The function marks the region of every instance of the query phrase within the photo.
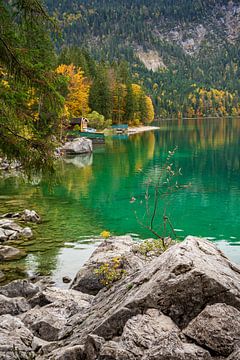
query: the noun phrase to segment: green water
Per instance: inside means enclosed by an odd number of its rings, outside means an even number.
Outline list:
[[[123,137],[107,138],[106,144],[95,148],[93,155],[71,159],[67,162],[60,160],[58,166],[58,183],[51,187],[44,181],[36,181],[29,185],[17,178],[0,179],[0,213],[27,208],[34,209],[39,212],[44,220],[43,224],[34,226],[34,239],[17,244],[28,252],[28,256],[22,260],[1,265],[9,278],[23,277],[33,273],[50,274],[60,284],[62,275],[73,276],[98,243],[97,236],[105,229],[116,235],[130,233],[140,238],[152,237],[150,233],[142,227],[136,219],[134,211],[141,220],[145,214],[144,199],[147,179],[155,177],[168,151],[178,145],[178,150],[174,157],[174,165],[182,169],[181,183],[192,183],[190,187],[173,195],[167,209],[168,214],[179,237],[191,234],[208,238],[217,243],[233,261],[240,263],[240,119],[210,119],[208,120],[191,120],[161,121],[159,130]],[[156,220],[156,227],[161,218],[162,208],[160,207]],[[130,200],[133,196],[136,200],[133,204]],[[87,240],[92,237],[96,237],[94,241]]]

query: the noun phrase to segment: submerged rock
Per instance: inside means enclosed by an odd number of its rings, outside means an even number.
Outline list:
[[[66,142],[62,148],[62,150],[67,154],[78,154],[91,153],[92,151],[92,142],[90,139],[82,138],[77,138],[72,141]]]
[[[2,245],[0,245],[0,261],[6,261],[15,259],[19,259],[25,256],[26,256],[25,252],[23,251],[10,246]]]
[[[32,222],[37,223],[41,222],[41,218],[40,215],[35,211],[26,209],[21,212],[9,213],[4,214],[0,216],[1,218],[12,219],[17,219],[28,222]]]
[[[24,211],[20,213],[20,219],[27,222],[39,223],[41,222],[41,218],[39,214],[37,214],[37,212],[33,210],[31,210],[25,209]]]

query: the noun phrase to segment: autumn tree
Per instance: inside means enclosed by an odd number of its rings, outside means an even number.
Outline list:
[[[86,116],[90,111],[89,104],[89,95],[90,85],[89,80],[85,77],[83,72],[80,68],[76,68],[73,64],[67,65],[63,64],[59,65],[56,71],[59,74],[65,76],[68,83],[68,93],[65,100],[65,104],[70,115],[72,117]]]

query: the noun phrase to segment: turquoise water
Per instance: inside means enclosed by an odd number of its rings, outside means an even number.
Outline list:
[[[108,137],[105,145],[96,147],[93,155],[58,161],[58,181],[51,186],[47,183],[38,179],[30,184],[13,177],[0,180],[0,213],[27,208],[34,209],[40,213],[44,221],[42,224],[34,226],[34,239],[19,243],[19,247],[24,248],[28,256],[22,260],[0,265],[7,274],[8,278],[23,277],[31,273],[50,274],[59,283],[63,274],[73,276],[98,243],[98,235],[105,229],[116,235],[131,233],[137,238],[145,238],[153,236],[136,220],[136,215],[141,222],[145,221],[145,199],[146,183],[151,179],[156,178],[169,150],[178,145],[178,150],[173,159],[174,166],[181,169],[182,176],[178,179],[179,183],[192,185],[167,198],[168,205],[161,199],[155,222],[155,229],[161,233],[161,221],[163,209],[166,205],[167,213],[179,238],[191,234],[208,238],[217,243],[234,262],[240,263],[240,119],[208,119],[203,120],[189,120],[161,121],[159,130],[128,136]],[[153,195],[149,201],[151,207]],[[94,237],[95,240],[87,240]],[[135,201],[130,201],[134,197]]]

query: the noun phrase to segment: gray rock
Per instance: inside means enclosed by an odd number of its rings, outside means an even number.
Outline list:
[[[20,219],[27,222],[39,223],[41,222],[41,218],[39,214],[37,214],[37,212],[33,210],[31,210],[25,209],[24,211],[20,213]]]
[[[4,230],[5,235],[8,237],[9,237],[15,234],[17,232],[13,230]]]
[[[55,287],[48,287],[42,291],[38,292],[30,301],[30,303],[32,307],[37,306],[43,306],[54,303],[55,302],[62,302],[63,306],[70,300],[73,301],[79,306],[83,308],[88,308],[93,300],[94,297],[88,294],[85,294],[78,291],[73,290],[69,290],[59,289]]]
[[[156,344],[150,349],[148,351],[141,360],[157,360],[161,359],[168,360],[209,360],[213,359],[208,351],[194,344],[186,343],[180,340],[176,333],[166,334],[166,336],[161,339],[161,343]]]
[[[49,359],[56,360],[85,360],[85,354],[84,356],[83,346],[79,345],[76,345],[76,346],[64,348],[59,350],[60,349],[55,350],[52,354]]]
[[[17,249],[13,247],[4,245],[0,245],[0,259],[1,261],[5,261],[22,258],[23,257],[27,255],[24,252],[24,251]]]
[[[11,240],[18,240],[20,236],[20,232],[16,231],[11,234],[13,235],[10,235],[8,239]]]
[[[240,358],[240,349],[239,349],[235,351],[226,359],[229,360],[239,360]]]
[[[23,297],[27,299],[29,299],[38,293],[40,290],[39,286],[37,284],[33,284],[31,283],[27,280],[16,280],[4,286],[0,287],[0,294],[10,298],[19,297]]]
[[[27,238],[31,238],[33,235],[33,233],[31,229],[32,228],[26,227],[21,231],[21,235]]]
[[[7,240],[8,238],[8,237],[3,229],[0,227],[0,242],[3,242]]]
[[[72,328],[65,328],[68,319],[74,315],[82,312],[82,311],[90,306],[90,302],[91,296],[72,290],[63,290],[55,288],[49,288],[42,292],[41,291],[42,297],[35,297],[30,300],[31,305],[36,305],[38,299],[42,305],[41,309],[38,305],[21,316],[22,321],[26,324],[26,326],[32,330],[35,336],[47,341],[56,341],[66,336]]]
[[[0,360],[28,359],[34,359],[34,354],[32,350],[32,346],[33,336],[32,334],[19,319],[10,315],[2,315],[0,318]]]
[[[63,283],[70,283],[72,280],[70,277],[66,276],[65,275],[62,279]]]
[[[107,340],[111,340],[123,332],[124,327],[128,320],[137,314],[141,314],[151,307],[160,310],[164,315],[168,316],[182,329],[205,308],[206,304],[212,304],[222,301],[240,310],[240,269],[229,261],[215,245],[206,240],[192,237],[188,237],[185,241],[173,246],[160,256],[149,263],[136,272],[130,274],[115,284],[108,290],[103,289],[96,295],[86,316],[78,318],[74,316],[71,320],[74,330],[71,340],[75,345],[85,341],[87,335],[93,333]]]
[[[85,293],[96,295],[104,286],[101,282],[99,276],[94,272],[98,267],[104,263],[109,262],[112,258],[121,257],[122,267],[126,272],[128,274],[133,271],[135,271],[143,267],[146,262],[146,260],[141,254],[136,252],[134,248],[135,243],[130,236],[121,236],[119,237],[113,237],[103,241],[97,248],[93,253],[89,260],[85,264],[79,271],[72,283],[70,287],[73,289],[78,290]]]
[[[65,144],[62,148],[62,150],[66,152],[68,154],[78,154],[91,153],[92,151],[92,142],[90,139],[82,138],[77,138],[72,141],[65,143]]]
[[[11,230],[18,232],[21,232],[22,231],[22,227],[14,222],[13,220],[7,219],[1,219],[0,222],[0,228],[4,229]]]
[[[206,360],[211,359],[210,354],[206,351],[195,345],[187,344],[182,341],[180,337],[180,330],[173,322],[170,318],[162,314],[157,309],[150,309],[143,315],[138,315],[128,320],[123,330],[123,333],[118,341],[110,341],[104,343],[100,350],[100,359],[106,359],[110,358],[115,360],[145,360],[152,359],[156,360],[160,359],[185,360]]]
[[[30,329],[35,336],[42,339],[46,341],[51,341],[60,340],[61,338],[60,334],[66,323],[67,316],[67,312],[64,308],[60,309],[59,307],[53,306],[51,304],[40,308],[34,308],[23,314],[20,318],[25,325]]]
[[[184,334],[188,336],[199,344],[208,348],[221,355],[226,356],[230,355],[235,349],[238,344],[240,347],[240,311],[233,307],[222,303],[212,305],[208,306],[193,320],[190,323],[184,331]]]
[[[16,298],[8,298],[3,295],[0,295],[0,315],[10,314],[11,315],[17,315],[24,312],[28,311],[30,308],[30,306],[25,298],[18,297]]]

